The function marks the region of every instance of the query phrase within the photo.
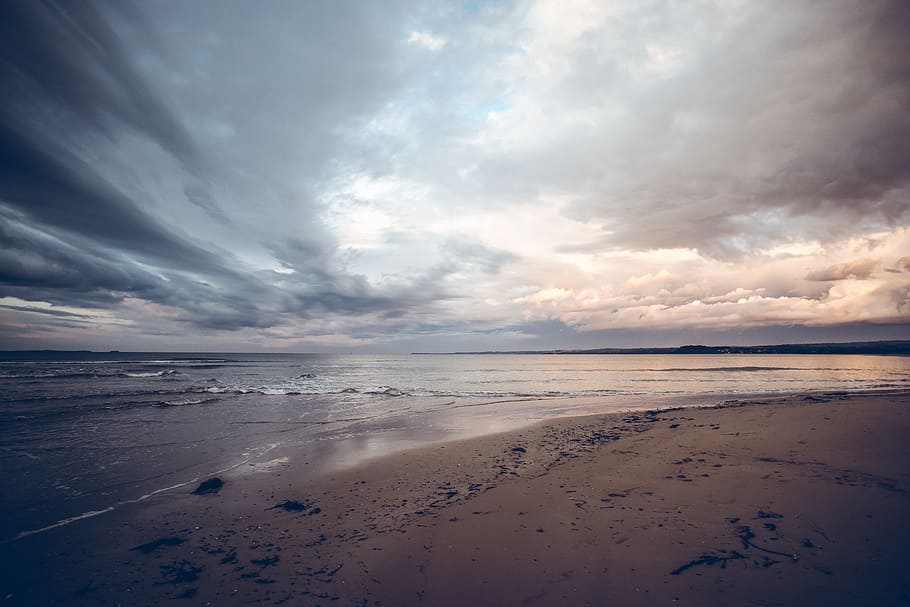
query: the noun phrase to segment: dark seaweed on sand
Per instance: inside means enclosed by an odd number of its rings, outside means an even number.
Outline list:
[[[721,568],[725,568],[728,561],[737,560],[747,558],[742,554],[736,550],[729,552],[729,556],[706,554],[685,564],[670,572],[671,575],[679,575],[685,571],[696,566],[705,565],[709,566],[720,563]]]
[[[218,477],[214,477],[202,482],[192,494],[198,495],[218,493],[225,483]]]
[[[322,512],[321,508],[312,504],[307,504],[293,500],[286,500],[268,509],[270,510],[281,509],[291,512],[305,512],[309,515],[314,515]]]

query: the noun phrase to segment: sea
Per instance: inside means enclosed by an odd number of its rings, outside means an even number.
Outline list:
[[[11,542],[122,508],[190,489],[206,478],[268,471],[277,462],[318,474],[402,449],[518,428],[544,418],[689,405],[709,405],[754,395],[818,392],[910,390],[910,357],[846,355],[569,355],[565,354],[379,355],[179,353],[0,353],[0,466],[4,487],[0,495],[0,543]]]

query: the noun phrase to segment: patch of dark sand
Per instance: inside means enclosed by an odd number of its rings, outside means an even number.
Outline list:
[[[165,538],[160,538],[153,541],[130,548],[129,550],[139,552],[143,554],[149,554],[151,553],[160,547],[165,546],[176,546],[182,544],[187,541],[185,538],[175,537],[163,537]]]

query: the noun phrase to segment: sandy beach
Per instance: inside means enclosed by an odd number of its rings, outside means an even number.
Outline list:
[[[164,601],[190,605],[674,605],[907,605],[910,601],[904,550],[910,539],[910,426],[908,393],[817,394],[755,399],[729,398],[715,406],[557,419],[514,432],[434,445],[388,456],[313,479],[301,473],[308,463],[284,458],[224,476],[221,488],[198,495],[189,488],[1,546],[4,604],[151,605]]]

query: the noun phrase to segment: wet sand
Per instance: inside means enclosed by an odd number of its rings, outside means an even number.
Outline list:
[[[910,536],[910,394],[819,394],[750,400],[729,400],[717,408],[679,409],[554,420],[516,432],[436,445],[381,458],[313,480],[299,460],[277,461],[255,473],[230,475],[194,494],[192,488],[1,546],[3,604],[150,605],[163,602],[192,605],[677,605],[908,605],[910,600],[906,550]]]

